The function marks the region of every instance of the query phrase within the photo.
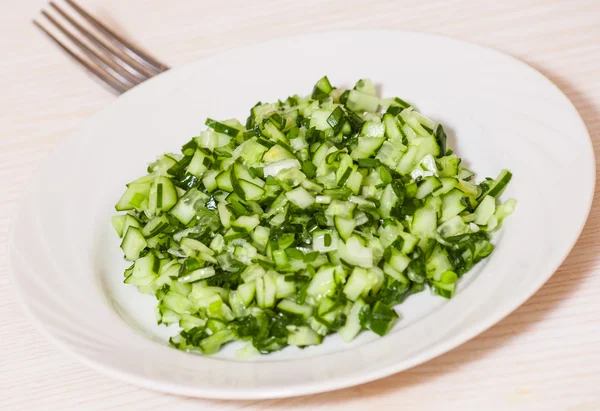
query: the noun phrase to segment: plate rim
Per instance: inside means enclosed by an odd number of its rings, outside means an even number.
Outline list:
[[[486,317],[486,321],[480,321],[462,329],[455,335],[442,341],[431,348],[409,360],[399,363],[393,363],[369,373],[356,373],[323,381],[300,383],[294,386],[277,387],[272,392],[255,388],[239,389],[208,388],[200,386],[182,386],[175,383],[159,382],[132,372],[118,370],[72,350],[57,337],[50,332],[31,310],[25,299],[25,290],[17,285],[14,252],[14,241],[19,210],[23,207],[30,191],[29,185],[22,192],[13,210],[7,234],[7,255],[8,277],[13,286],[17,300],[28,318],[41,333],[64,353],[89,367],[115,379],[155,391],[179,395],[212,399],[268,399],[300,396],[342,389],[377,380],[411,368],[429,361],[456,348],[494,326],[520,307],[536,293],[562,265],[574,248],[586,225],[592,208],[596,186],[596,173],[597,167],[593,143],[587,126],[577,108],[565,93],[543,73],[524,61],[505,52],[496,49],[442,34],[408,30],[378,29],[336,29],[320,30],[234,46],[213,54],[199,58],[168,70],[140,84],[138,88],[164,77],[174,75],[188,66],[211,60],[238,50],[281,41],[286,41],[335,33],[349,35],[365,33],[380,33],[407,34],[441,39],[458,43],[500,55],[516,64],[533,72],[560,94],[573,110],[586,133],[591,175],[590,187],[584,217],[563,254],[557,261],[553,269],[544,275],[539,275],[524,297],[515,299],[502,310],[498,310]],[[105,112],[121,97],[126,97],[131,94],[132,88],[74,127],[35,167],[27,181],[37,178],[43,168],[52,161],[54,152],[66,145],[91,121]]]

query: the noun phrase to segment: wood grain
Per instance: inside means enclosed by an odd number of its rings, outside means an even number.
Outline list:
[[[15,300],[7,275],[6,242],[10,218],[29,176],[42,159],[77,125],[115,99],[84,74],[29,24],[45,2],[36,0],[2,3],[0,49],[0,255],[0,403],[3,410],[184,409],[243,409],[340,410],[374,408],[382,409],[539,410],[600,410],[600,205],[596,198],[587,225],[572,253],[548,283],[523,306],[485,333],[447,354],[408,371],[369,384],[325,394],[281,400],[236,402],[189,399],[152,392],[113,380],[74,361],[49,343],[30,323]],[[600,6],[599,0],[527,0],[485,1],[447,0],[426,2],[331,0],[239,1],[81,0],[82,4],[106,22],[171,65],[180,65],[224,50],[280,36],[343,28],[388,28],[439,33],[498,49],[520,58],[545,74],[562,89],[576,106],[590,131],[596,152],[600,152]],[[560,188],[568,196],[568,187]]]

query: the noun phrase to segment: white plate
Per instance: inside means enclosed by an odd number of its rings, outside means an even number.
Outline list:
[[[444,353],[482,332],[519,306],[547,280],[566,257],[584,225],[593,197],[595,170],[593,151],[585,126],[572,104],[551,82],[530,67],[504,54],[455,40],[424,34],[383,31],[357,31],[314,34],[274,41],[235,50],[170,71],[128,92],[73,133],[46,161],[29,184],[14,221],[9,253],[13,281],[31,318],[57,345],[87,364],[114,377],[155,390],[184,395],[230,399],[281,397],[326,391],[366,382],[403,370]],[[147,163],[163,152],[176,150],[203,127],[204,118],[247,118],[248,108],[258,101],[269,101],[295,93],[306,94],[324,73],[335,85],[350,86],[360,77],[370,77],[380,86],[383,96],[401,96],[450,130],[450,144],[478,175],[495,177],[501,168],[511,169],[515,176],[504,196],[518,198],[518,207],[496,239],[497,247],[491,258],[463,279],[456,297],[449,302],[422,292],[399,307],[401,319],[389,335],[379,339],[366,332],[348,346],[338,338],[327,338],[322,346],[301,350],[292,348],[247,362],[234,361],[230,349],[209,359],[168,348],[164,338],[172,331],[155,325],[152,297],[141,295],[133,287],[122,284],[123,262],[118,240],[110,225],[110,216],[126,182],[144,173]]]

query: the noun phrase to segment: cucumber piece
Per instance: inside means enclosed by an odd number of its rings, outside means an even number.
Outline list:
[[[264,188],[265,184],[264,180],[263,180],[256,176],[250,173],[250,171],[239,162],[235,162],[233,166],[233,172],[238,180],[244,180],[249,182],[262,188]]]
[[[221,347],[223,345],[231,341],[235,340],[235,335],[232,331],[228,329],[224,329],[204,339],[199,343],[199,347],[202,351],[203,354],[208,355],[216,353]]]
[[[271,276],[266,275],[266,276],[259,277],[255,280],[256,282],[256,300],[258,307],[263,308],[267,308],[275,306],[275,299],[277,288],[275,282]]]
[[[495,212],[494,217],[496,217],[499,225],[503,220],[505,218],[509,215],[513,213],[517,203],[515,199],[511,198],[510,198],[503,204],[498,205]]]
[[[416,245],[418,244],[419,240],[417,237],[409,233],[405,232],[401,232],[399,237],[402,237],[403,241],[403,245],[401,250],[404,254],[408,255],[409,253],[413,252]]]
[[[121,235],[121,237],[125,234],[127,233],[129,227],[133,227],[140,228],[141,230],[142,227],[139,221],[133,216],[129,214],[127,214],[122,217],[124,217],[122,231],[123,235]]]
[[[347,298],[352,301],[356,301],[360,296],[364,294],[366,295],[370,289],[371,285],[371,281],[367,270],[363,268],[359,267],[355,267],[350,276],[344,287],[343,291]]]
[[[334,90],[327,77],[328,76],[323,76],[315,85],[311,97],[314,99],[320,99],[330,94]]]
[[[309,207],[315,203],[315,198],[307,191],[302,187],[298,187],[290,191],[285,194],[286,198],[292,203],[298,207],[304,209]]]
[[[167,172],[169,169],[177,164],[178,160],[172,155],[166,154],[162,156],[155,162],[148,167],[148,171],[152,173],[162,174]]]
[[[397,141],[393,143],[389,141],[384,141],[382,145],[379,149],[375,158],[377,160],[394,170],[397,168],[401,158],[403,157],[403,153],[408,149],[402,143]]]
[[[351,153],[351,157],[355,160],[362,159],[366,159],[370,157],[374,157],[376,152],[385,140],[385,136],[377,136],[371,137],[367,136],[365,137],[359,137],[357,146]]]
[[[300,305],[290,300],[284,299],[276,306],[280,311],[284,311],[292,314],[299,315],[305,318],[309,318],[313,312],[313,308],[308,305]]]
[[[366,329],[367,328],[380,336],[387,334],[391,329],[398,318],[398,314],[392,309],[380,301],[377,301],[370,311],[365,322]]]
[[[252,236],[254,243],[260,251],[264,253],[266,249],[269,238],[270,233],[270,229],[266,227],[262,226],[257,226],[253,232]]]
[[[141,251],[145,249],[147,245],[147,243],[139,228],[130,226],[127,231],[121,244],[122,249],[126,259],[132,261],[137,260]]]
[[[158,273],[159,262],[153,253],[148,253],[143,257],[136,259],[136,260],[131,273],[125,280],[126,283],[138,286],[145,286],[150,285],[153,280],[157,277]]]
[[[214,276],[216,273],[214,267],[204,267],[206,268],[201,268],[193,271],[183,276],[179,277],[178,281],[185,283],[190,283],[202,280]]]
[[[168,226],[171,224],[165,214],[162,214],[156,217],[151,220],[143,227],[142,231],[142,235],[147,238],[152,237],[158,234]]]
[[[388,264],[395,270],[400,273],[401,273],[407,268],[410,263],[411,259],[404,254],[399,251],[395,249],[391,249],[390,256],[388,260]]]
[[[400,159],[397,166],[396,166],[395,170],[402,175],[409,174],[412,169],[413,169],[415,164],[421,159],[417,158],[419,151],[418,147],[414,146],[410,146],[404,155]]]
[[[358,195],[360,191],[363,178],[363,175],[359,172],[357,170],[354,165],[353,170],[353,171],[348,178],[345,184],[345,186],[349,189],[356,195]]]
[[[124,211],[136,209],[138,210],[142,208],[142,206],[148,199],[150,192],[152,184],[149,182],[145,182],[141,183],[133,183],[128,185],[127,189],[123,195],[115,206],[116,211]]]
[[[235,221],[231,222],[231,226],[250,233],[259,225],[260,221],[258,216],[255,215],[251,216],[242,216],[238,217]]]
[[[120,238],[122,237],[124,233],[125,221],[127,215],[116,215],[111,217],[111,223]]]
[[[438,178],[434,176],[429,176],[431,177],[426,177],[418,187],[415,198],[419,199],[423,199],[429,195],[435,195],[437,191],[443,188],[443,184]]]
[[[274,176],[278,175],[281,171],[294,168],[298,170],[301,166],[300,162],[295,158],[291,159],[290,158],[286,159],[280,160],[268,164],[264,167],[263,172],[266,177],[270,176]]]
[[[317,272],[310,282],[307,289],[307,294],[318,300],[326,296],[334,295],[332,294],[336,291],[337,284],[334,276],[335,272],[335,267],[329,266],[322,266]]]
[[[449,192],[458,185],[458,181],[456,178],[448,177],[443,177],[439,179],[442,184],[442,187],[438,188],[435,192],[431,193],[435,196],[439,196],[445,194]]]
[[[328,118],[332,115],[333,110],[320,109],[313,111],[310,120],[310,128],[314,127],[315,129],[325,131],[323,130],[332,129],[328,122]]]
[[[282,146],[277,144],[269,149],[263,156],[263,161],[267,164],[273,163],[284,160],[288,159],[297,160],[295,156]]]
[[[275,141],[279,141],[287,143],[288,141],[284,133],[280,131],[277,127],[271,120],[267,120],[264,125],[263,134],[268,137]]]
[[[335,230],[315,230],[312,235],[312,247],[314,251],[321,252],[325,252],[334,251],[338,249],[338,244],[341,243]]]
[[[457,215],[466,209],[466,205],[461,201],[465,195],[461,191],[457,189],[453,189],[448,193],[442,196],[442,214],[441,221],[444,222]]]
[[[433,251],[430,257],[427,259],[426,264],[427,276],[435,281],[439,281],[443,273],[447,271],[452,269],[453,267],[448,258],[447,252],[440,247],[441,246],[436,246]]]
[[[461,234],[466,231],[466,225],[461,217],[457,215],[449,219],[438,227],[438,232],[443,238],[450,237]]]
[[[332,216],[332,217],[339,216],[350,218],[352,217],[357,204],[353,202],[348,201],[332,200],[331,202],[325,211],[325,215]]]
[[[214,191],[218,187],[216,181],[216,177],[218,176],[219,172],[215,170],[207,170],[204,174],[203,178],[202,179],[202,183],[206,189],[209,193]]]
[[[361,267],[369,268],[373,266],[373,249],[360,243],[362,242],[355,236],[351,236],[346,242],[340,241],[338,247],[340,258],[349,264]]]
[[[367,121],[362,125],[360,136],[367,138],[385,138],[385,126],[383,123],[374,121]],[[360,145],[360,139],[359,142]]]
[[[348,95],[346,106],[351,110],[357,112],[376,112],[378,108],[380,103],[379,98],[373,95],[367,94],[357,90],[351,90]]]
[[[487,194],[482,200],[476,209],[474,213],[475,217],[475,224],[480,225],[486,225],[495,212],[496,207],[495,202],[495,198]]]
[[[287,340],[288,344],[302,347],[312,345],[316,345],[321,344],[322,340],[322,336],[318,334],[309,327],[307,326],[300,326],[290,332]]]
[[[400,113],[400,117],[401,117],[404,123],[405,123],[413,129],[415,133],[419,136],[427,137],[431,135],[426,129],[424,129],[419,120],[415,115],[414,109],[411,108],[404,110]]]
[[[350,176],[353,170],[352,166],[353,162],[352,157],[346,154],[344,154],[339,162],[338,170],[337,168],[336,173],[336,178],[337,186],[343,186],[344,184]]]
[[[385,126],[385,132],[388,138],[394,140],[402,140],[402,135],[399,128],[397,123],[393,115],[389,113],[385,113],[383,117],[383,122]]]
[[[259,186],[245,180],[238,180],[239,186],[243,193],[243,199],[250,201],[254,201],[262,199],[265,193],[265,190]]]
[[[397,281],[403,284],[408,285],[410,284],[410,280],[401,272],[397,270],[391,265],[387,263],[384,263],[383,268],[383,272]]]
[[[458,176],[459,180],[470,181],[475,176],[474,172],[468,169],[463,167],[459,167],[458,170]]]
[[[382,218],[390,218],[391,214],[393,208],[397,205],[398,199],[391,184],[388,184],[385,189],[384,189],[380,200],[379,213]]]
[[[438,174],[441,177],[456,177],[459,173],[459,166],[461,162],[461,159],[453,155],[442,157],[437,160],[439,165],[439,169]]]
[[[403,231],[402,225],[395,222],[391,223],[388,223],[379,227],[378,231],[379,239],[381,243],[383,248],[386,248],[393,244]]]
[[[163,211],[168,211],[175,206],[178,201],[178,196],[176,188],[170,178],[161,176],[154,181],[150,190],[148,210],[152,213]]]
[[[231,226],[231,221],[232,215],[227,206],[225,203],[219,203],[218,205],[217,203],[217,208],[219,215],[220,221],[223,227],[226,228],[230,228]]]
[[[489,196],[497,198],[501,195],[512,178],[512,173],[507,170],[502,170],[499,175],[494,181],[490,186],[489,184],[487,191],[482,194],[482,198]]]
[[[358,335],[362,329],[362,326],[360,320],[360,314],[363,309],[366,305],[362,299],[357,299],[353,304],[344,326],[338,331],[344,342],[348,343],[354,339]]]
[[[189,224],[196,215],[199,208],[205,204],[202,204],[206,202],[210,199],[206,194],[202,193],[196,188],[192,188],[181,197],[177,203],[168,213],[185,225]]]
[[[241,144],[233,151],[232,156],[233,159],[242,159],[245,164],[250,167],[253,167],[260,164],[262,162],[262,158],[265,152],[268,151],[268,148],[258,142],[256,136],[245,141]]]
[[[229,305],[231,309],[232,313],[235,318],[243,317],[247,315],[248,311],[245,306],[237,290],[229,292]]]
[[[186,314],[182,314],[179,321],[179,326],[183,329],[188,331],[196,327],[205,327],[207,320],[191,315]]]
[[[431,176],[436,176],[438,171],[434,157],[430,153],[425,153],[421,160],[413,169],[410,174],[412,178],[416,180],[420,178],[423,178]],[[423,145],[418,148],[422,150]],[[417,157],[421,157],[420,153]]]
[[[341,238],[345,241],[351,236],[356,226],[356,221],[353,219],[340,216],[335,216],[334,219],[336,229]]]
[[[353,89],[372,96],[376,96],[376,91],[375,87],[370,79],[360,79],[355,85]]]
[[[210,248],[205,245],[200,241],[191,238],[185,237],[180,240],[180,246],[184,251],[189,249],[189,256],[196,255],[199,253],[205,254],[210,256],[214,255],[214,251]]]
[[[274,275],[276,286],[276,298],[279,299],[290,297],[296,293],[296,286],[294,282],[286,280],[285,276],[281,275]]]
[[[194,175],[198,178],[202,178],[202,177],[212,164],[212,160],[209,155],[204,152],[200,150],[196,150],[192,159],[186,170],[190,174]]]
[[[411,234],[412,234],[420,238],[420,244],[422,244],[429,238],[435,238],[437,226],[437,214],[435,210],[428,207],[423,207],[415,211],[412,222],[411,229]]]
[[[254,299],[256,291],[256,282],[252,282],[246,283],[239,285],[237,291],[240,298],[243,304],[247,307],[251,305]]]
[[[231,179],[231,169],[226,169],[228,170],[223,171],[219,174],[217,176],[215,180],[218,188],[225,191],[232,192],[233,192],[233,187]]]

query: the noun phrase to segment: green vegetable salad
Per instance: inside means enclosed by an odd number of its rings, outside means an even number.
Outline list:
[[[348,343],[364,330],[384,336],[399,319],[394,307],[412,294],[428,289],[442,298],[453,298],[459,278],[493,251],[491,235],[516,206],[512,198],[501,204],[499,198],[512,176],[507,170],[477,183],[473,172],[461,166],[461,160],[447,147],[444,128],[399,98],[379,99],[370,79],[359,80],[351,91],[332,87],[326,76],[318,81],[309,97],[292,96],[283,101],[255,104],[244,125],[237,120],[206,120],[206,129],[183,146],[180,154],[165,154],[148,167],[148,174],[128,184],[115,209],[124,212],[111,220],[122,241],[122,251],[132,264],[125,272],[125,282],[158,299],[157,314],[158,324],[178,324],[181,330],[169,343],[182,350],[212,354],[231,341],[247,342],[237,353],[240,358],[281,350],[290,344],[301,347],[320,344],[327,335],[337,333]]]

